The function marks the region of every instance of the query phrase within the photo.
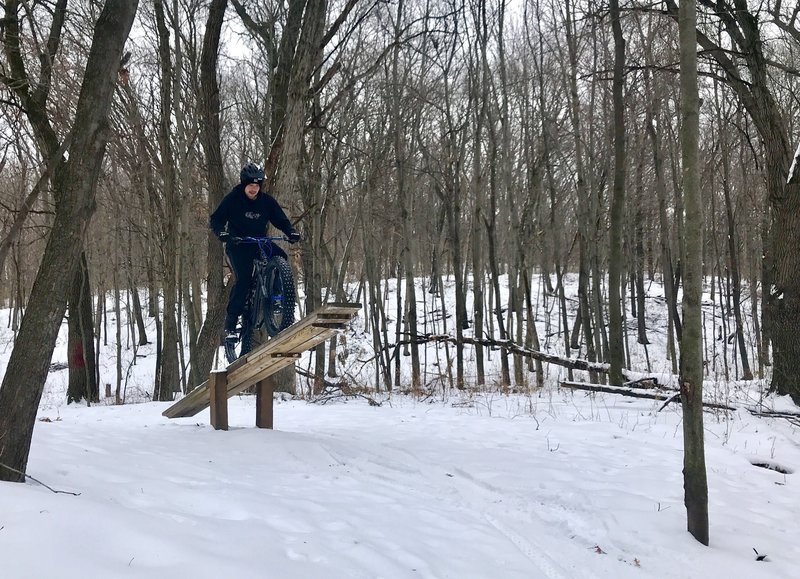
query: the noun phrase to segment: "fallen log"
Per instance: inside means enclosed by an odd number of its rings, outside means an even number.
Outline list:
[[[663,392],[643,391],[639,389],[615,386],[590,384],[579,382],[561,381],[560,386],[564,388],[583,390],[597,392],[602,392],[621,395],[630,397],[665,401],[669,403],[679,400],[681,393],[673,392]],[[737,410],[737,408],[722,404],[708,402],[704,402],[703,407],[733,411]]]
[[[589,384],[580,382],[562,381],[559,385],[564,388],[579,390],[617,394],[630,397],[666,401],[657,411],[661,410],[669,404],[680,400],[680,392],[675,389],[669,389],[659,388],[667,391],[654,391],[649,389],[645,391],[631,387],[622,387],[606,385]],[[795,413],[788,411],[776,411],[749,406],[738,407],[710,402],[703,402],[703,407],[729,411],[745,410],[751,414],[758,417],[780,418],[785,419],[800,426],[800,413]]]
[[[504,349],[511,353],[574,370],[580,370],[607,374],[610,368],[609,364],[588,361],[576,358],[566,358],[552,354],[524,348],[509,340],[489,339],[479,339],[467,337],[462,337],[461,344],[476,345]],[[395,354],[401,346],[413,343],[420,344],[435,342],[442,343],[458,344],[457,338],[444,334],[424,334],[413,336],[409,339],[385,346],[386,349],[395,348]]]
[[[760,407],[763,405],[758,405],[750,406],[746,405],[741,408],[753,414],[758,416],[791,419],[800,421],[800,412],[794,412],[789,410],[779,411]],[[656,388],[660,390],[679,394],[679,389],[671,387],[659,385],[656,378],[645,378],[635,381],[627,382],[622,386],[637,389],[651,389]]]

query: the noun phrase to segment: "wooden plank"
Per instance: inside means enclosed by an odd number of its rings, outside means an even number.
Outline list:
[[[310,327],[322,321],[336,321],[343,324],[348,322],[360,309],[360,303],[346,307],[342,306],[336,307],[323,306],[318,310],[312,313],[272,338],[262,345],[230,364],[228,368],[229,373],[248,364],[260,355],[267,347],[273,347],[277,344],[291,344],[283,341],[302,333]]]
[[[213,372],[210,377],[209,399],[210,401],[210,421],[215,430],[228,430],[227,379],[227,372]]]
[[[228,396],[229,398],[255,385],[258,381],[274,374],[283,368],[294,364],[295,360],[290,358],[279,358],[273,359],[273,363],[260,373],[249,377],[247,380],[235,385],[229,385],[228,390]]]
[[[311,328],[309,332],[304,333],[289,344],[290,348],[285,348],[285,344],[276,344],[272,347],[261,351],[258,358],[249,362],[246,366],[238,368],[235,372],[229,374],[229,392],[234,390],[238,392],[253,385],[259,380],[294,362],[294,358],[273,358],[272,353],[285,354],[299,353],[309,349],[323,342],[336,333],[333,329],[321,328]],[[294,350],[287,353],[286,349]]]
[[[274,349],[276,345],[285,344],[289,344],[296,335],[306,332],[312,327],[312,324],[318,321],[317,316],[312,314],[273,337],[244,356],[236,360],[227,367],[230,374],[249,364],[256,359],[268,348]]]
[[[350,319],[350,315],[340,313],[318,312],[320,313],[315,312],[317,316],[320,320],[343,320],[347,321]]]
[[[346,328],[346,324],[361,308],[361,304],[343,303],[325,304],[319,309],[277,335],[255,350],[228,366],[226,373],[227,382],[224,388],[226,399],[262,381],[279,370],[295,362],[294,356],[327,340],[341,330]],[[208,380],[162,413],[167,418],[173,418],[193,416],[211,405],[212,395],[212,385]],[[217,394],[224,389],[220,388],[214,392]],[[219,405],[215,412],[222,411]],[[224,421],[227,427],[227,414]]]
[[[247,363],[229,370],[229,382],[233,383],[237,383],[260,371],[261,367],[272,359],[271,354],[276,353],[280,353],[285,354],[302,352],[301,345],[307,342],[316,334],[328,330],[309,327],[300,331],[298,334],[290,336],[279,342],[274,339],[269,342],[256,353],[252,355],[248,355]]]
[[[229,373],[228,380],[228,396],[230,397],[252,386],[261,380],[294,363],[296,359],[290,358],[272,358],[268,352],[262,352],[261,358],[245,367],[241,368],[234,374]],[[323,328],[317,328],[317,333],[311,334],[304,342],[295,345],[295,349],[300,352],[310,349],[337,334],[334,330]]]
[[[256,427],[262,428],[273,429],[273,406],[274,402],[273,393],[273,381],[269,377],[258,382],[256,386]]]
[[[209,394],[209,382],[206,381],[191,392],[164,411],[162,415],[168,418],[174,418],[192,416],[200,411],[191,411],[194,407],[199,405],[201,410],[208,406]]]
[[[240,379],[240,373],[251,374],[253,364],[257,365],[270,358],[269,354],[276,353],[298,353],[306,350],[304,345],[311,341],[319,334],[323,332],[329,332],[330,330],[326,328],[319,328],[309,325],[293,333],[280,338],[277,336],[269,341],[252,353],[247,355],[246,363],[242,364],[238,364],[234,367],[229,367],[229,372],[230,382],[238,382]]]

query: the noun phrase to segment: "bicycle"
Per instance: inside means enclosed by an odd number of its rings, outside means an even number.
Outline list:
[[[255,260],[251,287],[242,316],[242,321],[238,342],[231,340],[225,340],[224,349],[229,364],[251,351],[256,345],[257,334],[264,330],[271,338],[294,323],[295,297],[295,287],[291,268],[285,259],[278,255],[273,255],[273,242],[279,240],[287,241],[287,237],[239,237],[231,238],[231,242],[241,244],[258,244],[259,255]]]

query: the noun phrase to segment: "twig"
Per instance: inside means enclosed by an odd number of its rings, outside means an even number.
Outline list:
[[[18,470],[3,463],[0,463],[0,467],[1,466],[10,471],[23,476],[32,480],[56,494],[68,494],[74,496],[80,496],[80,493],[76,493],[68,491],[58,490],[54,489],[48,485],[44,483],[32,476],[24,472]]]
[[[664,403],[657,411],[657,413],[664,409],[667,405],[678,400],[680,397],[680,393],[678,392],[664,402]]]

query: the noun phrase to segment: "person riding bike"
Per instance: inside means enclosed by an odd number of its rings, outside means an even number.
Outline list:
[[[240,173],[240,184],[234,187],[223,199],[210,217],[210,227],[213,232],[225,245],[225,250],[235,277],[235,284],[228,301],[224,328],[227,340],[236,340],[238,337],[236,332],[237,322],[245,307],[246,300],[252,284],[253,263],[258,255],[258,247],[254,245],[237,244],[237,237],[264,237],[270,222],[287,236],[289,243],[297,243],[300,239],[300,235],[294,228],[277,201],[269,194],[261,190],[265,177],[263,170],[252,162],[243,167]],[[280,248],[274,245],[273,253],[287,259],[286,253]]]

